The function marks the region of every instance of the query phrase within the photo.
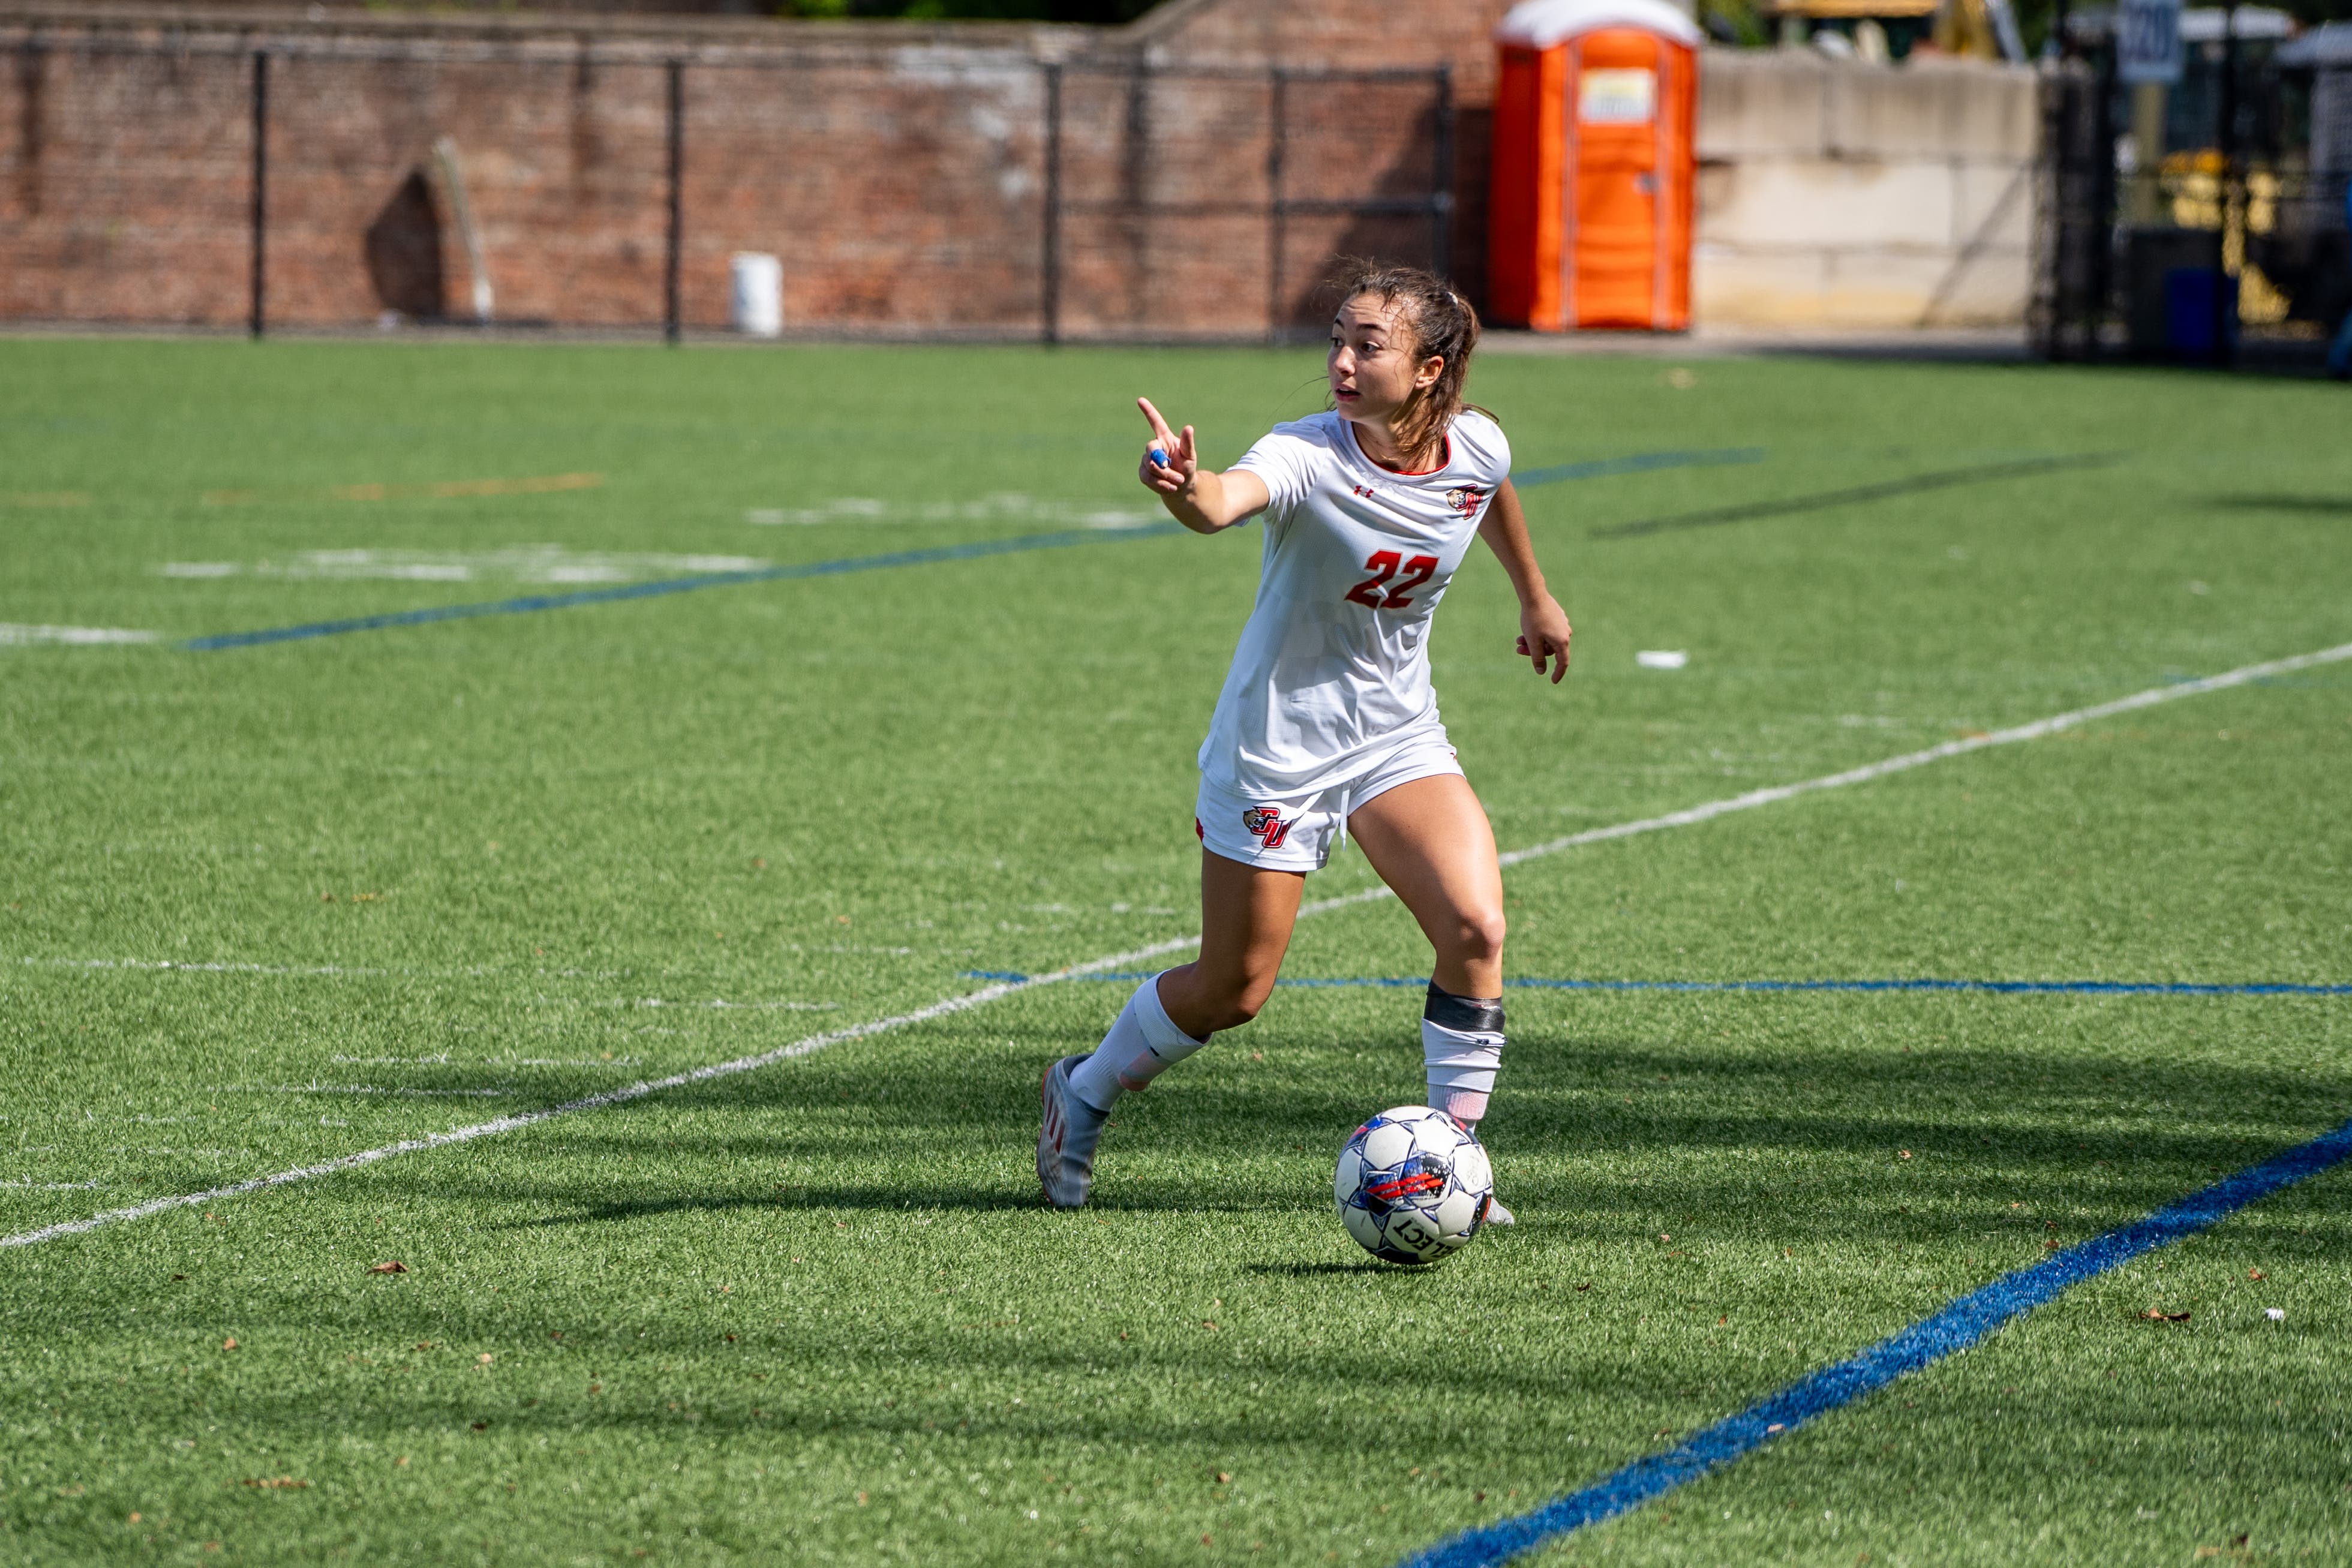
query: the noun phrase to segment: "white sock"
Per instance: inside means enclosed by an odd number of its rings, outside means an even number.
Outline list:
[[[1071,1071],[1071,1087],[1078,1098],[1097,1110],[1108,1111],[1122,1090],[1142,1090],[1164,1069],[1202,1048],[1209,1042],[1188,1036],[1169,1017],[1158,993],[1159,975],[1152,976],[1135,991],[1095,1053]]]
[[[1496,1077],[1505,1039],[1502,1000],[1460,997],[1431,983],[1422,1028],[1429,1104],[1474,1129],[1486,1113]]]

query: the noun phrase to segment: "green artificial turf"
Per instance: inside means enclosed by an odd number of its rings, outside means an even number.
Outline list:
[[[1991,1279],[2352,1117],[2352,998],[1512,991],[1510,1058],[1486,1133],[1518,1226],[1426,1272],[1372,1265],[1328,1212],[1328,1161],[1364,1113],[1421,1096],[1412,989],[1302,986],[1118,1113],[1090,1213],[1045,1212],[1029,1169],[1039,1068],[1093,1042],[1129,986],[1081,979],[532,1128],[0,1253],[0,1558],[14,1563],[1381,1563],[1599,1478]],[[0,342],[0,624],[150,631],[153,643],[0,648],[0,1234],[228,1184],[777,1047],[1197,930],[1192,759],[1255,580],[1258,537],[1135,536],[1139,391],[1200,428],[1213,462],[1318,402],[1311,353],[644,349]],[[1761,461],[1622,474],[1528,490],[1539,551],[1578,627],[1576,672],[1553,690],[1514,660],[1508,586],[1483,555],[1456,580],[1433,647],[1447,721],[1507,849],[1814,776],[2186,679],[2352,641],[2352,474],[2336,388],[2191,375],[1770,361],[1693,363],[1487,357],[1472,393],[1503,417],[1523,469],[1656,451],[1763,447]],[[1539,858],[1509,872],[1510,973],[1522,978],[2352,981],[2352,664],[2334,664],[1708,823]],[[2093,1563],[2352,1560],[2344,1386],[2352,1381],[2352,1173],[2335,1172],[2084,1286],[1978,1346],[1542,1557],[1557,1563]],[[175,639],[676,575],[698,560],[817,563],[1097,527],[1084,545],[199,654]],[[1376,901],[1303,922],[1287,973],[1412,980],[1427,954],[1402,910]],[[1612,540],[1592,531],[2031,458],[2102,462]],[[1311,895],[1370,885],[1349,850]],[[1687,649],[1682,671],[1638,668],[1642,648]]]

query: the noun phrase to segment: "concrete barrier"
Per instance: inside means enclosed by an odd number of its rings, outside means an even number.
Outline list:
[[[1927,58],[1894,67],[1830,59],[1808,50],[1748,52],[1715,49],[1704,60],[1698,137],[1701,166],[1695,285],[1697,320],[1711,325],[1875,328],[2021,323],[2030,290],[2031,184],[2039,126],[2032,69]]]

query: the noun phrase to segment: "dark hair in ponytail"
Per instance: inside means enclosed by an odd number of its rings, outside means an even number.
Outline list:
[[[1367,258],[1344,258],[1328,283],[1339,304],[1361,295],[1371,295],[1398,309],[1413,335],[1416,361],[1436,355],[1444,362],[1436,382],[1417,393],[1402,412],[1395,435],[1402,449],[1415,456],[1431,451],[1465,405],[1464,395],[1469,359],[1481,332],[1478,318],[1465,298],[1447,281],[1423,268],[1381,264]]]

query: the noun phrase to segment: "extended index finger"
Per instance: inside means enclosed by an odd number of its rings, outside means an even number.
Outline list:
[[[1176,445],[1174,436],[1165,420],[1148,398],[1139,396],[1137,400],[1139,407],[1152,426],[1164,449],[1172,451]]]

